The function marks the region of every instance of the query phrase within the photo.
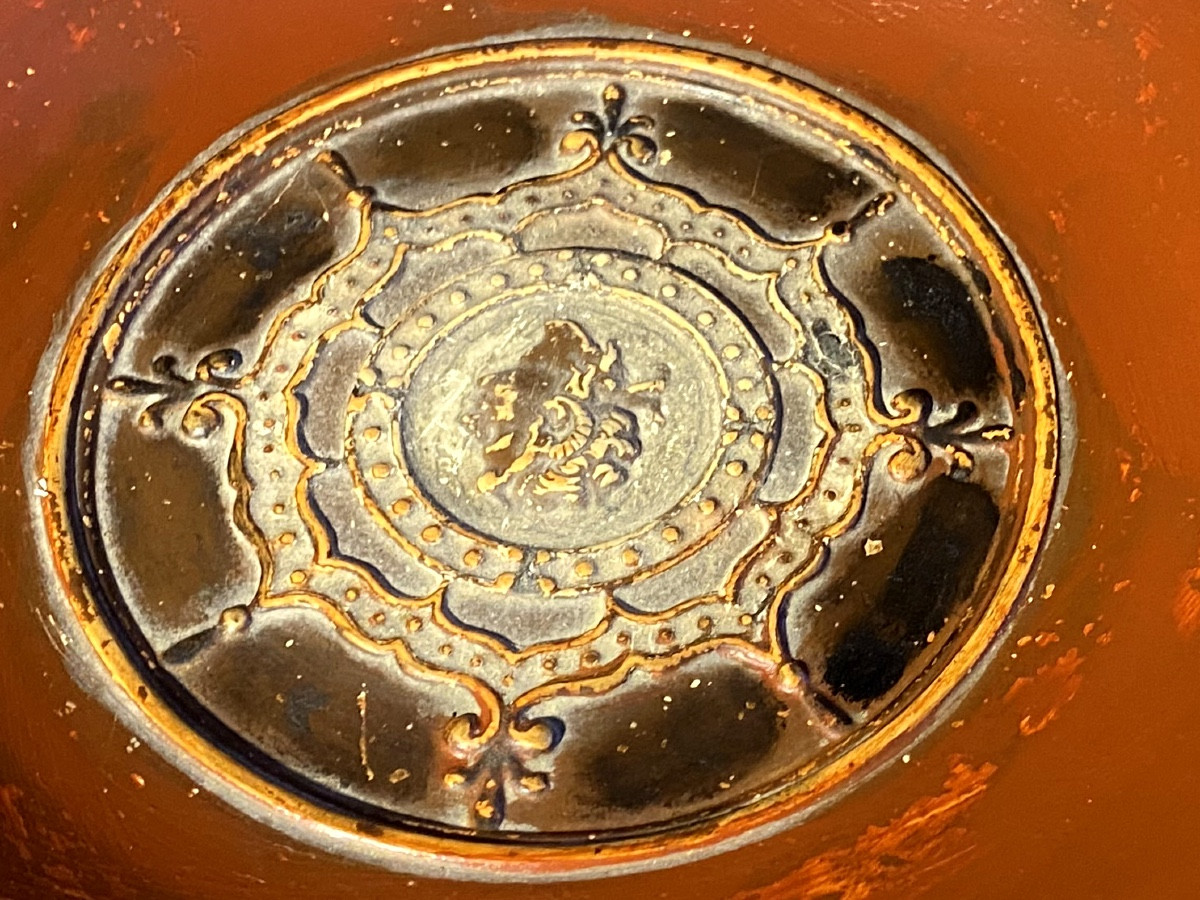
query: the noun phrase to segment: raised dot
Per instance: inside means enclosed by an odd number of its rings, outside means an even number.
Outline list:
[[[491,285],[498,288],[504,287],[507,283],[507,278],[503,274],[497,273],[491,276],[489,280]]]
[[[401,498],[392,503],[391,510],[396,515],[404,515],[411,509],[411,501],[407,499]]]
[[[366,441],[377,441],[381,436],[382,432],[380,428],[375,426],[367,427],[363,432],[363,436]]]
[[[638,271],[632,268],[623,270],[622,275],[623,279],[630,282],[635,281],[638,277]]]
[[[449,298],[450,302],[455,305],[461,305],[466,302],[467,297],[466,293],[460,290],[455,290],[450,293]]]
[[[468,567],[474,567],[480,564],[482,560],[482,553],[477,549],[473,548],[465,552],[463,556],[463,564]]]
[[[272,507],[272,511],[277,515],[283,514],[286,510],[285,505],[281,503],[277,503]]]
[[[598,266],[607,266],[611,261],[611,256],[606,253],[596,253],[591,259],[592,264]]]
[[[680,532],[678,528],[674,526],[668,526],[663,528],[661,534],[662,538],[669,543],[677,542],[680,538]]]
[[[758,407],[755,412],[756,416],[761,420],[769,420],[772,416],[772,410],[767,406],[763,405]]]
[[[703,499],[698,505],[700,512],[705,515],[711,515],[716,511],[717,507],[716,501],[710,498]]]
[[[545,274],[545,266],[539,263],[534,263],[528,268],[529,275],[535,278],[539,278]]]
[[[421,619],[413,617],[409,617],[405,623],[405,628],[408,633],[417,633],[422,629],[423,623]]]
[[[736,381],[737,390],[748,391],[752,389],[754,385],[753,380],[748,378],[741,378]]]
[[[756,448],[761,449],[765,447],[766,441],[765,436],[760,432],[755,432],[751,434],[750,439],[751,444]]]
[[[634,548],[626,548],[622,554],[622,559],[626,566],[633,567],[638,565],[640,561],[640,555]]]
[[[678,290],[675,285],[667,284],[662,287],[661,292],[662,296],[669,298],[673,298],[678,294]]]
[[[741,354],[741,348],[732,344],[724,347],[722,351],[724,357],[729,360],[737,359]]]
[[[594,574],[595,568],[591,561],[583,560],[576,563],[574,567],[575,576],[582,578],[586,578]]]
[[[558,586],[554,579],[544,576],[536,579],[536,583],[541,591],[545,594],[548,595],[557,590]]]
[[[420,531],[420,536],[422,540],[428,543],[433,543],[439,541],[442,535],[442,530],[440,526],[436,525],[429,525]]]
[[[290,582],[297,585],[303,584],[307,581],[308,577],[307,573],[298,570],[292,572],[289,577]]]
[[[397,360],[404,360],[412,353],[411,348],[404,345],[397,345],[392,348],[391,353],[392,357]]]
[[[248,625],[250,617],[247,607],[239,606],[226,609],[220,614],[219,621],[219,625],[224,632],[233,633],[241,630]]]
[[[741,410],[733,406],[727,406],[725,412],[726,418],[732,421],[740,421],[742,417]]]
[[[536,562],[540,565],[546,564],[551,558],[551,553],[544,549],[542,549],[537,551],[535,558]]]
[[[427,314],[420,316],[417,320],[417,326],[424,329],[428,329],[432,327],[435,321],[434,316]]]
[[[359,592],[352,588],[346,590],[344,596],[347,602],[355,602],[359,596]]]
[[[697,322],[702,326],[706,327],[712,325],[714,321],[714,317],[708,312],[701,312],[697,318]]]
[[[697,625],[700,630],[706,632],[711,630],[714,624],[712,618],[708,616],[701,616],[697,621]]]
[[[391,466],[385,463],[376,463],[371,466],[370,471],[371,476],[377,479],[387,478],[391,473]]]
[[[295,539],[295,535],[289,532],[285,532],[279,536],[278,540],[279,544],[286,546],[291,545]]]

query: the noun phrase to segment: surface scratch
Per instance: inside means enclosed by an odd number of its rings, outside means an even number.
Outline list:
[[[368,755],[367,718],[367,703],[368,693],[365,688],[359,692],[356,698],[360,722],[360,730],[359,743],[360,759],[368,782],[373,781],[375,774],[369,763]]]
[[[884,826],[870,826],[850,845],[822,853],[768,887],[736,895],[735,900],[812,900],[835,897],[841,900],[860,900],[885,890],[899,897],[919,885],[928,886],[935,871],[948,871],[968,857],[975,847],[961,820],[966,811],[980,799],[997,767],[989,762],[975,767],[961,760],[952,765],[942,793],[918,800]]]

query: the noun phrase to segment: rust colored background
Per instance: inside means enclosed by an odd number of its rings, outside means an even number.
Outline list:
[[[691,0],[685,3],[537,0],[354,0],[5,0],[0,6],[0,767],[0,898],[181,898],[620,898],[1139,897],[1200,897],[1200,677],[1200,479],[1197,342],[1200,327],[1200,10],[1192,0]],[[609,23],[641,27],[662,39],[713,41],[801,66],[897,118],[942,151],[1031,267],[1074,391],[1079,441],[1063,519],[1032,596],[998,655],[947,723],[897,764],[799,829],[738,852],[677,869],[616,880],[545,887],[457,885],[409,879],[324,855],[241,817],[157,758],[72,683],[40,606],[42,587],[30,541],[21,453],[28,431],[26,390],[68,295],[108,240],[193,158],[228,129],[300,93],[434,47],[558,25],[583,34]]]

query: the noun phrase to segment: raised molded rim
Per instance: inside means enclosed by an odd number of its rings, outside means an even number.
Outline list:
[[[621,874],[685,862],[756,841],[796,824],[850,783],[876,769],[924,731],[957,688],[966,683],[1001,635],[1032,574],[1061,486],[1063,442],[1053,353],[1032,292],[1002,238],[960,187],[907,138],[827,92],[764,67],[708,51],[636,40],[559,38],[531,40],[435,54],[362,76],[288,107],[221,140],[156,201],[152,209],[117,239],[105,262],[82,283],[68,326],[48,350],[39,371],[27,465],[39,488],[30,499],[53,602],[64,611],[63,638],[81,644],[73,656],[79,678],[118,709],[124,719],[179,768],[243,812],[307,842],[385,866],[424,875],[479,880],[553,881]],[[880,154],[936,202],[981,256],[1009,311],[1029,365],[1029,400],[1035,411],[1033,479],[1014,548],[987,609],[953,656],[907,706],[847,751],[778,793],[712,819],[654,836],[614,840],[595,845],[550,846],[437,836],[356,820],[284,789],[235,762],[191,729],[164,700],[145,690],[137,670],[93,607],[89,584],[81,573],[65,487],[71,476],[67,443],[74,417],[73,396],[116,282],[153,242],[161,226],[181,213],[201,190],[296,127],[377,92],[436,75],[551,58],[636,66],[644,64],[668,65],[697,78],[739,84],[789,106],[810,109]]]

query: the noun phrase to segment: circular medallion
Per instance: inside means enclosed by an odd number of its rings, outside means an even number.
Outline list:
[[[1053,358],[1028,287],[988,222],[945,174],[892,130],[830,95],[769,70],[707,53],[646,43],[560,40],[458,52],[384,70],[292,106],[217,149],[134,225],[83,295],[58,346],[39,419],[39,501],[46,555],[106,696],[175,763],[238,806],[308,840],[400,868],[475,878],[578,878],[685,859],[763,836],[886,761],[925,727],[987,653],[1026,586],[1055,500],[1059,437]]]

